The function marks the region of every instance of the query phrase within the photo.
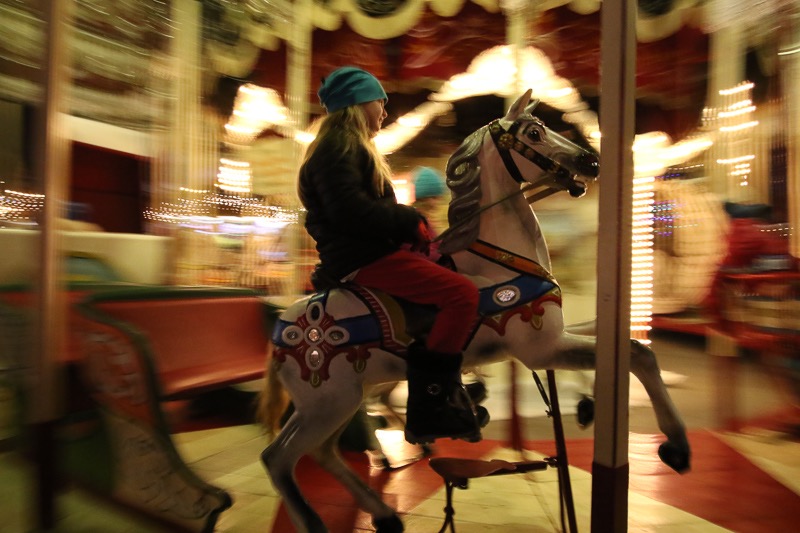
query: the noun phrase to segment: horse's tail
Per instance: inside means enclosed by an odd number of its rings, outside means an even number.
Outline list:
[[[273,359],[273,346],[270,342],[267,351],[265,370],[264,388],[259,392],[258,404],[256,414],[256,419],[263,425],[270,440],[272,440],[280,429],[280,421],[289,404],[289,396],[282,384],[278,378],[275,365]]]

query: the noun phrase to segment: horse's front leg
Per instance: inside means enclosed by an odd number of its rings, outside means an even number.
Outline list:
[[[651,401],[659,427],[668,440],[659,448],[659,455],[663,462],[680,473],[688,471],[690,462],[690,448],[682,420],[670,397],[663,380],[653,351],[635,340],[631,340],[630,370],[643,385]],[[560,340],[547,367],[574,370],[596,368],[596,338],[587,336],[564,334]]]
[[[687,438],[685,426],[680,415],[669,394],[661,376],[660,371],[654,352],[648,347],[635,340],[631,340],[631,372],[637,377],[644,387],[652,403],[659,427],[669,440],[659,447],[659,455],[663,462],[678,472],[683,473],[690,469],[690,446]]]

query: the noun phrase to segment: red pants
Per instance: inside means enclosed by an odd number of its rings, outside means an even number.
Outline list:
[[[455,354],[462,352],[470,338],[477,315],[479,300],[479,292],[474,283],[465,277],[433,262],[421,254],[402,249],[359,269],[353,281],[363,286],[381,290],[393,296],[403,298],[412,302],[437,306],[439,310],[427,340],[427,348],[432,351]]]

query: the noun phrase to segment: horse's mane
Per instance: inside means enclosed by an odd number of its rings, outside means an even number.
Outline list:
[[[477,239],[479,231],[479,225],[480,217],[474,215],[480,209],[481,187],[480,175],[481,171],[478,155],[482,148],[485,135],[488,130],[488,126],[484,126],[467,137],[449,159],[446,168],[446,183],[452,193],[452,197],[448,210],[448,221],[450,228],[443,233],[442,241],[438,249],[441,254],[448,254],[465,249]]]

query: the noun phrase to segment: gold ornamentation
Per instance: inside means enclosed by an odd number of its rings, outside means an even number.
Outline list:
[[[504,150],[510,149],[514,142],[514,137],[509,133],[503,133],[498,139],[497,143],[498,147]]]
[[[500,251],[498,251],[496,255],[496,259],[501,262],[509,264],[513,263],[516,257],[512,254]]]

